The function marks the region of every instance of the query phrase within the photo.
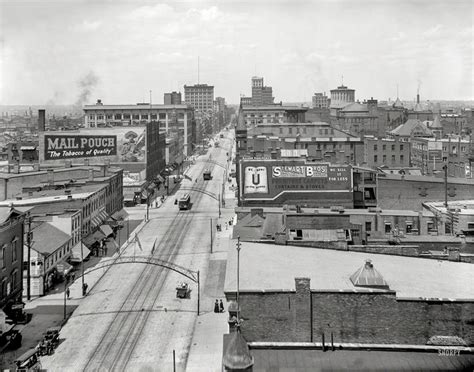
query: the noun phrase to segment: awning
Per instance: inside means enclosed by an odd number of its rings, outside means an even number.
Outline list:
[[[69,259],[70,262],[74,263],[78,263],[82,262],[82,258],[84,258],[88,257],[91,252],[90,251],[84,243],[83,245],[80,241],[72,248],[71,253],[71,255]],[[81,244],[82,246],[82,256],[81,253]]]
[[[105,221],[108,217],[108,215],[106,211],[105,210],[101,210],[93,219],[92,217],[92,224],[94,227],[97,226],[101,225],[103,221]]]
[[[163,183],[164,181],[165,183],[165,179],[160,175],[157,175],[156,179],[159,181]]]
[[[109,225],[101,225],[99,228],[102,233],[107,237],[113,235],[113,231]]]
[[[56,267],[58,272],[64,274],[62,275],[67,275],[73,268],[70,264],[64,261],[58,263]]]
[[[128,217],[128,213],[123,209],[118,211],[114,213],[113,213],[111,217],[117,220],[123,220],[127,218]]]
[[[88,247],[90,247],[95,243],[102,240],[103,239],[107,237],[99,230],[93,233],[94,234],[89,235],[82,240],[84,244]]]

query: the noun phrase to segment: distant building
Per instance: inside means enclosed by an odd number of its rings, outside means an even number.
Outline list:
[[[328,123],[285,123],[281,124],[260,124],[249,129],[247,133],[246,150],[239,149],[240,153],[258,157],[270,156],[281,157],[294,157],[299,158],[304,157],[316,161],[324,161],[336,164],[340,163],[355,164],[359,164],[363,162],[364,153],[363,142],[359,137],[352,136],[333,128]]]
[[[335,118],[332,118],[332,124],[336,123],[339,128],[352,134],[358,136],[370,135],[375,136],[383,136],[385,133],[385,119],[384,115],[379,113],[378,108],[378,101],[372,98],[371,99],[363,102],[362,104],[358,102],[351,103],[338,110]]]
[[[244,96],[240,98],[240,105],[243,106],[251,106],[252,104],[252,97],[246,97]]]
[[[174,91],[170,93],[164,93],[164,104],[167,105],[181,105],[182,103],[182,101],[181,92],[176,92]]]
[[[342,85],[330,91],[331,94],[330,105],[331,108],[341,108],[351,103],[355,102],[355,89],[350,89],[346,86]]]
[[[403,141],[409,142],[410,138],[419,137],[433,137],[432,131],[421,121],[417,119],[408,119],[405,123],[400,125],[396,128],[389,132],[388,133],[389,137],[394,138],[398,138]]]
[[[305,123],[305,114],[308,108],[293,106],[284,106],[280,104],[279,105],[275,105],[259,106],[242,106],[239,114],[242,115],[244,122],[247,125],[279,123]]]
[[[315,93],[312,98],[312,107],[315,108],[329,108],[330,104],[330,100],[326,94],[325,92],[323,93]]]
[[[264,81],[263,77],[252,77],[252,105],[258,106],[269,105],[273,104],[274,100],[272,91],[272,87],[264,86]]]
[[[213,111],[214,93],[214,87],[206,84],[198,84],[194,85],[185,85],[184,88],[185,104],[192,106],[195,110],[203,112],[209,112]]]
[[[400,141],[399,139],[377,138],[366,138],[364,139],[365,145],[365,164],[370,167],[374,168],[382,166],[397,167],[410,167],[410,150],[411,144],[406,142]]]

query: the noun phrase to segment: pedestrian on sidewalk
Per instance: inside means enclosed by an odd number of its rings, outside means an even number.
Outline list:
[[[66,295],[68,300],[70,296],[70,291],[69,286],[66,290]]]
[[[214,307],[214,311],[215,313],[219,313],[220,309],[219,308],[219,303],[217,299],[215,301]]]
[[[221,298],[219,305],[219,309],[222,314],[224,311],[224,306]]]

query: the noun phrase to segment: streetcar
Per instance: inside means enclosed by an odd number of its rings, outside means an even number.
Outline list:
[[[16,371],[28,372],[39,371],[41,370],[42,366],[40,362],[38,352],[36,349],[32,348],[23,354],[14,361],[16,367]]]
[[[179,199],[178,204],[179,210],[186,210],[190,209],[191,205],[191,199],[189,194],[185,194]]]
[[[203,179],[206,180],[211,180],[212,176],[211,178],[211,171],[209,169],[205,169],[207,170],[204,170],[203,175]]]

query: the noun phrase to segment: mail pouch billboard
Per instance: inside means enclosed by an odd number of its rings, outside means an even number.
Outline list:
[[[304,201],[311,199],[328,199],[333,205],[340,198],[344,200],[352,200],[351,194],[352,190],[352,168],[348,165],[336,165],[325,163],[309,163],[299,160],[292,160],[288,161],[268,159],[245,159],[240,162],[241,170],[241,199],[249,201],[273,201],[277,204],[293,200]]]
[[[44,159],[48,160],[65,159],[91,157],[106,156],[117,155],[117,135],[103,135],[99,136],[93,135],[56,135],[44,134]]]

